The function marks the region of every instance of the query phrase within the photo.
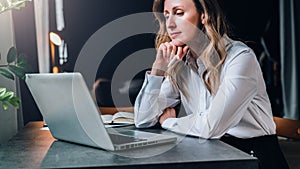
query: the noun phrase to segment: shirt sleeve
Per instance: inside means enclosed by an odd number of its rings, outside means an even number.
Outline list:
[[[137,128],[143,128],[150,127],[156,124],[160,115],[162,114],[164,109],[170,107],[175,107],[179,102],[179,93],[175,86],[172,85],[169,78],[165,78],[161,76],[156,76],[150,75],[150,72],[148,71],[145,76],[145,79],[142,87],[136,99],[134,107],[135,120],[135,124]]]
[[[170,118],[164,121],[162,127],[178,133],[191,135],[206,138],[219,138],[225,134],[229,129],[235,126],[239,123],[251,101],[255,96],[257,92],[257,74],[260,69],[254,53],[249,49],[240,54],[229,61],[226,62],[226,67],[222,72],[223,79],[220,84],[218,91],[211,101],[209,108],[202,112],[194,112],[187,116],[180,118]]]

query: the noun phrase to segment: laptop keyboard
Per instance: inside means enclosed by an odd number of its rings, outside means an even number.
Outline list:
[[[147,139],[136,138],[131,136],[121,135],[119,134],[115,134],[109,133],[109,135],[111,139],[114,144],[122,144],[135,142],[142,141],[146,141]]]

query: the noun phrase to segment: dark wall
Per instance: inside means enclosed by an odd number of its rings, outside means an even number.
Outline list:
[[[106,24],[125,15],[141,12],[151,12],[153,0],[64,0],[65,28],[63,31],[59,32],[56,30],[55,19],[54,0],[49,0],[50,10],[50,31],[59,33],[63,39],[68,43],[68,62],[62,68],[63,71],[72,72],[77,57],[84,44],[94,32]],[[278,0],[245,0],[241,1],[233,0],[219,0],[224,11],[231,26],[234,37],[246,41],[252,42],[253,47],[258,55],[262,50],[259,41],[260,37],[264,36],[269,39],[267,43],[274,58],[279,58],[279,51],[278,12]],[[33,2],[28,2],[26,7],[18,11],[14,11],[13,15],[16,39],[16,43],[18,50],[28,55],[28,59],[33,68],[33,72],[38,72],[35,30],[33,10]],[[131,37],[123,40],[117,44],[109,51],[105,57],[108,64],[101,65],[98,71],[98,77],[103,77],[109,79],[113,73],[114,69],[123,58],[138,50],[146,48],[152,48],[153,44],[154,35],[150,34],[144,34]],[[22,99],[22,103],[24,115],[24,121],[25,125],[29,121],[40,120],[41,116],[25,84],[21,81]],[[271,20],[270,28],[266,31],[265,28],[269,20]]]
[[[63,71],[73,71],[74,65],[78,56],[80,51],[85,43],[90,37],[93,34],[99,29],[110,22],[121,17],[131,14],[135,13],[144,12],[151,12],[152,8],[152,0],[127,0],[123,1],[117,0],[111,0],[107,1],[101,0],[90,0],[86,1],[80,0],[64,0],[65,29],[59,33],[56,29],[56,26],[54,12],[54,0],[50,0],[50,31],[57,32],[61,35],[64,40],[68,43],[69,56],[71,56],[67,64],[63,66]],[[111,50],[109,54],[104,58],[113,58],[118,62],[119,58],[115,58],[114,56],[118,56],[123,57],[129,53],[134,51],[132,48],[143,48],[147,46],[152,47],[153,45],[153,38],[151,35],[147,37],[142,35],[141,37],[137,37],[133,40],[128,39],[129,43],[119,46],[116,50]],[[106,72],[104,76],[110,76],[111,72]],[[139,38],[145,43],[137,43]],[[110,65],[110,67],[114,67],[118,64],[115,61],[114,65]],[[109,71],[109,69],[103,68],[103,70]],[[131,48],[127,45],[131,43]]]
[[[220,0],[231,26],[231,29],[234,37],[243,41],[254,50],[261,65],[261,66],[266,84],[267,90],[271,103],[273,111],[273,115],[278,116],[283,116],[283,104],[282,97],[281,74],[280,54],[279,33],[279,0],[271,0],[261,1],[255,0],[251,1],[247,1],[225,0],[227,1]],[[264,39],[266,50],[268,50],[270,56],[263,55],[264,49],[261,42],[261,39]]]
[[[131,14],[143,12],[151,12],[153,0],[128,0],[124,1],[116,0],[105,1],[93,0],[86,1],[78,0],[64,0],[65,29],[61,31],[57,31],[56,26],[54,8],[54,0],[50,0],[50,31],[58,32],[68,45],[68,55],[73,57],[69,58],[67,63],[61,66],[61,71],[69,72],[73,71],[76,60],[84,45],[93,34],[104,26],[111,23],[112,21]],[[137,51],[149,48],[154,48],[154,34],[139,34],[123,39],[112,47],[104,57],[99,66],[95,80],[100,78],[103,79],[111,80],[115,70],[122,61],[128,56]],[[110,95],[111,88],[105,88],[99,93],[107,92],[105,96],[107,97],[100,102],[98,96],[101,94],[97,94],[98,105],[103,106],[114,106],[113,102]],[[131,106],[134,104],[122,103],[117,106]],[[118,97],[125,97],[125,94],[118,93],[117,91]],[[137,95],[138,89],[134,91]],[[105,99],[105,104],[99,104],[104,102]],[[132,25],[134,28],[136,25]],[[110,86],[109,84],[104,86]],[[122,31],[121,27],[120,31]]]
[[[295,19],[296,30],[299,30],[300,26],[300,10],[294,10],[295,12],[295,16],[298,16]],[[296,31],[296,46],[298,46],[297,50],[296,48],[296,53],[299,54],[300,52],[300,41],[299,43],[300,35],[300,31]],[[294,2],[295,8],[293,9],[300,9],[300,1],[296,1],[296,0]],[[299,63],[299,59],[300,61],[299,57],[296,57],[296,61],[294,62]],[[300,79],[300,73],[298,73],[298,75],[297,79]],[[300,90],[298,90],[298,97],[300,94]],[[299,115],[299,121],[300,119],[300,113]]]

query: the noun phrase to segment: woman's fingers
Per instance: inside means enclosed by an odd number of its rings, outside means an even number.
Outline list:
[[[162,44],[162,50],[161,48],[162,52],[162,55],[163,53],[162,58],[166,58],[164,57],[167,56],[167,48],[166,44]]]
[[[178,47],[177,54],[175,55],[179,55],[178,56],[181,61],[182,59],[185,55],[187,52],[189,48],[188,46],[183,46],[185,47]]]
[[[171,42],[166,42],[165,44],[167,47],[167,53],[166,58],[169,63],[171,61],[173,57],[175,57],[177,51],[177,47]]]
[[[183,58],[181,57],[183,54],[182,47],[180,45],[180,48],[179,46],[176,54],[179,58],[177,59],[179,59]]]
[[[176,112],[174,108],[167,108],[163,111],[165,112],[160,116],[159,121],[161,125],[166,119],[171,118],[176,118]]]
[[[152,66],[153,70],[152,68],[151,74],[154,75],[160,75],[160,76],[164,75],[164,72],[176,62],[184,57],[188,50],[188,46],[177,46],[175,45],[171,42],[167,42],[160,44],[160,45],[157,52],[156,58]]]
[[[170,43],[166,42],[167,51],[167,55],[166,53],[165,57],[168,61],[169,59],[173,49],[172,45]]]
[[[170,62],[171,59],[175,56],[177,51],[177,47],[173,44],[170,42],[165,42],[160,45],[157,57],[160,57],[157,59],[163,59],[166,63]]]
[[[184,55],[188,52],[189,48],[188,46],[184,46],[183,51]]]
[[[169,67],[175,63],[176,61],[180,60],[184,57],[188,50],[188,46],[177,46],[175,45],[171,42],[165,42],[160,45],[159,50],[157,54],[157,63],[163,64],[161,66],[165,67],[165,66]]]

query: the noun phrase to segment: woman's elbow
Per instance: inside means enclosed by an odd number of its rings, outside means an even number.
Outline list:
[[[142,111],[136,107],[135,106],[134,112],[135,116],[134,119],[134,123],[136,128],[146,128],[154,126],[157,122],[156,118],[154,117],[156,116],[152,116],[150,112],[146,111]]]
[[[153,122],[146,122],[135,120],[134,123],[136,128],[148,128],[154,126],[155,122],[153,125]]]
[[[134,120],[135,127],[138,128],[145,128],[145,125],[139,121],[138,120]]]
[[[224,130],[220,130],[218,126],[219,125],[212,126],[209,125],[205,126],[199,127],[199,130],[198,131],[200,135],[198,136],[205,139],[218,139],[222,137],[226,131]]]

